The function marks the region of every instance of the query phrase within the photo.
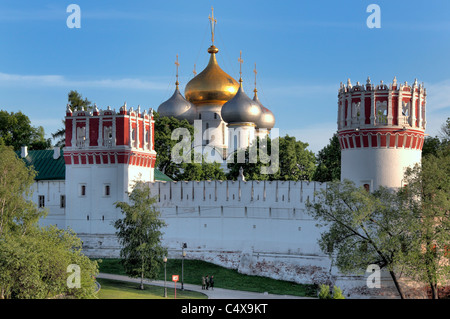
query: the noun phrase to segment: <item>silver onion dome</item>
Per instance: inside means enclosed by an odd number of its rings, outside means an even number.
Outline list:
[[[255,92],[255,97],[254,95],[253,101],[259,104],[262,110],[262,113],[260,117],[256,123],[255,123],[257,128],[271,129],[274,127],[275,123],[275,118],[272,112],[267,108],[263,106]]]
[[[161,116],[168,117],[173,117],[182,120],[186,119],[189,123],[193,124],[197,114],[196,107],[191,103],[184,98],[180,92],[177,85],[175,91],[171,97],[166,101],[161,104],[158,108],[158,112]]]
[[[259,119],[262,113],[260,105],[248,97],[244,91],[241,83],[236,95],[222,106],[221,113],[223,120],[228,123],[238,123],[247,122],[256,123]]]

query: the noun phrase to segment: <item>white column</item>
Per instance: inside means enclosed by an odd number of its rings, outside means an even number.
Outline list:
[[[422,101],[423,96],[420,91],[420,88],[418,92],[418,97],[419,117],[418,127],[421,128],[423,128],[423,120],[422,116],[423,114],[422,105],[423,99]]]
[[[139,148],[139,134],[140,136],[139,131],[139,112],[136,112],[136,142],[135,147],[138,148]]]
[[[398,96],[398,112],[397,110],[398,116],[398,125],[402,126],[402,125],[406,124],[404,122],[404,117],[402,113],[402,93],[401,89],[397,91],[399,92]]]
[[[99,120],[98,131],[98,146],[103,146],[103,118],[100,114]]]
[[[416,127],[416,103],[417,99],[414,92],[414,85],[411,90],[411,117],[410,115],[411,121],[411,125],[412,127]]]
[[[366,125],[365,124],[365,92],[362,92],[361,96],[360,111],[360,126]]]
[[[370,123],[371,125],[375,125],[375,93],[373,90],[371,93],[371,108]]]
[[[89,130],[89,123],[90,117],[86,117],[86,126],[85,145],[83,146],[88,147],[89,147],[90,142],[89,137],[90,139]]]
[[[392,89],[389,89],[388,97],[387,114],[387,123],[390,127],[392,124],[393,117],[392,114],[392,107],[393,109],[392,100],[392,96],[393,92]]]
[[[72,138],[71,143],[72,147],[76,147],[76,120],[73,116],[72,119]]]

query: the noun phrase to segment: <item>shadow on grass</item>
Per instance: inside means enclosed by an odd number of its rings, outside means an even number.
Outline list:
[[[138,283],[120,281],[108,279],[98,278],[97,281],[101,284],[101,288],[97,295],[98,299],[175,299],[175,292],[174,288],[167,287],[167,298],[164,295],[164,287],[162,287],[144,284],[144,290],[141,290]],[[176,294],[176,299],[207,299],[207,296],[201,293],[187,290],[182,291],[177,289]]]
[[[291,295],[305,297],[317,297],[317,285],[298,284],[293,282],[277,280],[265,277],[257,276],[251,276],[238,273],[237,270],[228,269],[208,262],[197,260],[190,260],[186,259],[184,262],[184,283],[194,284],[200,286],[202,283],[202,276],[214,275],[215,287],[220,288],[256,292],[262,293],[267,292],[271,294]],[[99,264],[100,272],[121,275],[126,275],[119,259],[103,259]],[[167,279],[169,282],[172,275],[179,275],[181,282],[182,264],[181,259],[169,259],[167,263]],[[164,266],[159,271],[158,280],[164,280]]]

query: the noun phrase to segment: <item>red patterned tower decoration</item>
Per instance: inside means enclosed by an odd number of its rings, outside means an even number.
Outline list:
[[[72,112],[68,106],[66,116],[66,147],[64,153],[66,165],[81,165],[122,164],[141,167],[154,168],[156,157],[154,146],[154,123],[152,111],[148,114],[146,110],[141,114],[139,106],[135,112],[132,108],[128,111],[125,103],[117,114],[109,107],[105,111],[98,110],[95,105],[92,113],[84,110]]]
[[[375,189],[380,186],[393,187],[403,187],[403,177],[405,169],[421,162],[421,153],[424,141],[426,122],[425,112],[426,98],[426,90],[422,84],[417,84],[417,78],[411,86],[406,82],[400,85],[395,77],[392,84],[386,85],[381,81],[379,85],[373,85],[368,77],[366,84],[362,85],[358,82],[353,86],[348,78],[347,86],[341,83],[338,96],[338,133],[341,149],[341,180],[348,179],[369,189]]]
[[[141,112],[140,106],[135,110],[127,109],[126,102],[117,113],[109,107],[105,110],[99,110],[95,104],[92,112],[82,109],[74,111],[67,107],[65,120],[66,130],[66,144],[64,150],[64,157],[66,165],[66,198],[67,206],[66,211],[67,219],[71,221],[72,228],[79,234],[107,234],[114,231],[113,227],[109,221],[120,218],[121,211],[115,208],[115,202],[128,200],[127,192],[131,191],[134,184],[137,180],[148,182],[154,181],[154,171],[156,156],[154,138],[154,128],[153,110]]]

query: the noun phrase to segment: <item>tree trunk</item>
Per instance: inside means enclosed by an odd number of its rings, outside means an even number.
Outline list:
[[[144,290],[143,280],[144,278],[144,273],[142,270],[141,274],[141,278],[140,289],[143,290]]]
[[[394,272],[392,271],[390,271],[390,274],[394,282],[395,286],[397,290],[400,295],[401,299],[405,299],[405,297],[398,281]]]
[[[432,299],[439,299],[438,293],[437,284],[433,283],[430,283],[432,295]]]

